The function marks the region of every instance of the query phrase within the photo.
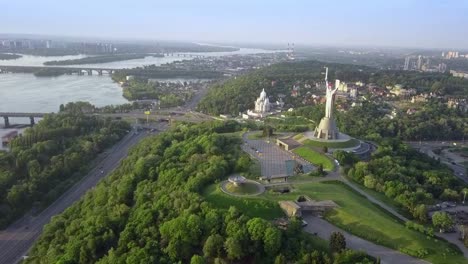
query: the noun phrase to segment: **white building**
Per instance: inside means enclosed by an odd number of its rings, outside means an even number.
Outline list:
[[[260,97],[258,97],[255,103],[255,112],[261,113],[265,113],[270,111],[270,104],[269,99],[266,94],[266,93],[264,90],[264,88],[260,94]]]
[[[266,93],[263,89],[258,98],[256,99],[255,104],[255,108],[252,112],[252,110],[248,110],[247,112],[247,116],[249,117],[256,118],[262,118],[270,114],[271,108],[272,106]]]

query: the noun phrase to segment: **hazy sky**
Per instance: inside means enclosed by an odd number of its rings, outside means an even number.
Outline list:
[[[291,0],[287,1],[269,0],[169,0],[165,1],[151,0],[19,0],[0,0],[0,33],[24,33],[78,36],[152,39],[167,40],[188,40],[195,41],[283,43],[292,42],[310,44],[396,46],[409,47],[468,48],[468,0],[306,0]]]

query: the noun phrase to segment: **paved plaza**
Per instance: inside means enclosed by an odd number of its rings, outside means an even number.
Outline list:
[[[243,136],[244,143],[242,147],[244,151],[248,153],[252,156],[259,160],[261,165],[261,176],[268,177],[282,175],[287,175],[286,166],[286,161],[291,160],[295,160],[300,163],[305,167],[312,169],[312,165],[302,159],[298,158],[294,159],[293,155],[274,144],[274,139],[270,139],[269,144],[266,139],[261,139],[251,140],[247,138],[250,133],[245,133]]]

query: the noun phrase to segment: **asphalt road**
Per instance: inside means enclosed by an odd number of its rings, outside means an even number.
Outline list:
[[[441,162],[445,164],[453,170],[454,175],[466,183],[468,183],[468,176],[466,173],[466,168],[462,165],[450,162],[444,157],[434,153],[433,150],[441,147],[454,146],[453,143],[458,144],[455,146],[467,146],[466,142],[456,141],[458,142],[448,141],[443,142],[439,141],[423,141],[421,142],[406,142],[414,148],[427,155],[435,159],[440,158]]]
[[[129,149],[149,134],[143,130],[137,134],[132,131],[113,147],[107,151],[108,155],[93,169],[82,179],[78,182],[38,215],[34,216],[28,214],[23,217],[12,224],[6,229],[0,232],[0,264],[8,264],[17,263],[26,255],[30,248],[41,233],[44,225],[48,223],[53,216],[59,214],[78,200],[90,189],[94,187],[100,180],[111,172],[119,165],[121,160],[127,155]]]

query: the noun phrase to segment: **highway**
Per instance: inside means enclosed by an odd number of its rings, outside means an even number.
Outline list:
[[[465,141],[421,141],[423,142],[417,141],[412,142],[405,142],[409,145],[432,158],[437,159],[439,158],[441,162],[445,164],[453,170],[455,176],[466,183],[468,183],[468,175],[466,175],[466,168],[462,165],[452,162],[448,161],[445,157],[437,154],[432,151],[437,148],[453,146],[462,147],[467,147],[468,145]]]
[[[90,189],[94,187],[101,179],[113,171],[119,165],[121,160],[126,157],[129,149],[150,133],[143,131],[139,133],[132,131],[126,136],[110,149],[106,151],[105,157],[84,177],[61,196],[53,203],[39,214],[35,216],[28,214],[24,216],[12,224],[6,229],[0,232],[0,264],[7,264],[18,263],[26,255],[30,248],[41,233],[44,226],[50,221],[51,217],[60,213],[77,201]],[[165,130],[165,127],[161,127],[160,130]]]

